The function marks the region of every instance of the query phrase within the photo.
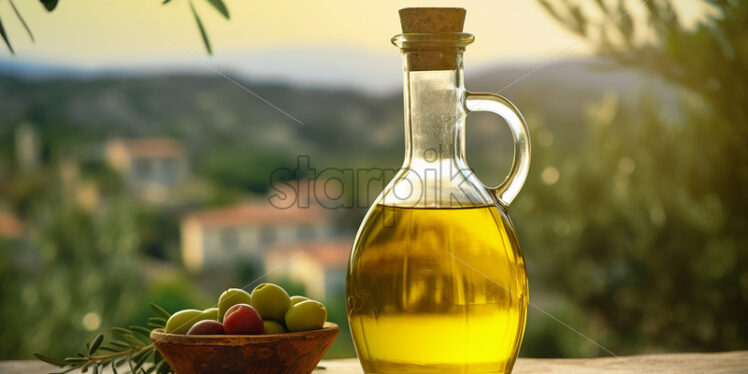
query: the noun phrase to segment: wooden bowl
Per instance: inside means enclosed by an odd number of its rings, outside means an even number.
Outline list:
[[[151,330],[150,338],[156,347],[177,374],[306,374],[311,373],[335,340],[339,332],[339,326],[327,321],[322,329],[301,332],[261,335],[210,335],[192,336],[177,334],[167,334],[161,329]]]

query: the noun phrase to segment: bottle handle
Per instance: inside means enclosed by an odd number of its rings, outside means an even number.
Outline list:
[[[530,162],[530,148],[529,133],[526,122],[519,110],[507,99],[500,95],[489,93],[475,93],[467,92],[465,102],[467,113],[478,111],[490,112],[501,116],[508,124],[514,138],[514,155],[512,165],[509,174],[502,183],[495,187],[488,187],[494,194],[501,204],[508,206],[518,194],[525,182],[528,175]]]

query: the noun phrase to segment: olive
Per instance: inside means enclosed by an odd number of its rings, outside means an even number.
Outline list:
[[[263,321],[259,313],[251,306],[247,304],[236,304],[227,311],[224,318],[223,327],[226,334],[231,335],[260,334],[264,333]]]
[[[268,320],[263,321],[263,322],[265,334],[279,334],[287,332],[287,331],[281,323],[275,321],[269,320]]]
[[[291,306],[285,315],[285,320],[288,330],[292,332],[312,330],[322,328],[326,320],[327,315],[327,311],[324,305],[318,301],[308,300],[307,301],[303,301]]]
[[[224,316],[227,310],[234,305],[239,304],[251,304],[251,298],[250,294],[245,291],[241,289],[235,288],[230,288],[225,291],[220,295],[218,303],[218,321],[223,323]]]
[[[186,334],[193,325],[203,319],[203,312],[195,309],[185,309],[187,310],[182,310],[170,316],[165,326],[165,333]]]
[[[217,321],[218,319],[218,309],[217,307],[214,307],[203,310],[202,315],[203,313],[203,319]]]
[[[255,307],[263,318],[263,320],[270,319],[277,321],[283,321],[284,315],[290,306],[290,298],[287,292],[279,286],[271,283],[264,283],[259,285],[253,290],[252,295],[251,305]]]
[[[310,299],[304,296],[300,296],[296,295],[297,296],[292,296],[290,297],[290,301],[291,305],[294,305],[298,303],[303,301],[310,300]]]
[[[203,320],[196,323],[191,327],[187,333],[187,335],[220,335],[224,334],[223,324],[214,320]]]

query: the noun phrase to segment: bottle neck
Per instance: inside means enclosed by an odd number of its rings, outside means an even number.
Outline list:
[[[495,202],[489,192],[474,175],[465,162],[465,120],[466,114],[462,59],[464,48],[474,40],[473,36],[465,33],[416,33],[395,35],[393,42],[403,53],[404,74],[405,158],[403,167],[390,183],[378,200],[379,204],[403,207],[449,208],[491,204]]]
[[[407,60],[409,56],[405,55],[404,89],[405,135],[405,166],[411,168],[432,166],[437,163],[464,164],[464,129],[465,111],[463,103],[465,92],[463,80],[462,59],[461,53],[456,55],[456,62],[453,69],[441,70],[408,70]]]

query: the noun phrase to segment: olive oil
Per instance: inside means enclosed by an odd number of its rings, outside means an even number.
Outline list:
[[[457,208],[406,208],[377,204],[368,214],[355,242],[347,276],[347,304],[350,324],[359,358],[366,373],[501,373],[510,372],[520,346],[525,324],[528,291],[524,262],[515,232],[504,213],[491,203]]]

